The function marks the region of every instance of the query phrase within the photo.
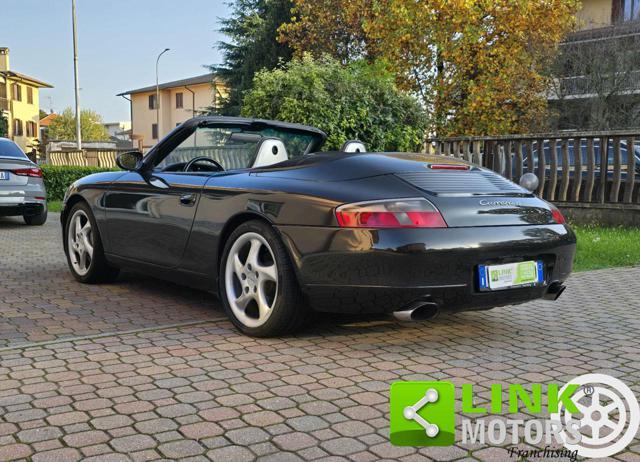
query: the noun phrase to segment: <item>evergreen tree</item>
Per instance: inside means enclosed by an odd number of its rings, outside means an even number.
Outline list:
[[[253,78],[256,73],[263,69],[273,69],[282,61],[289,61],[292,56],[292,51],[289,45],[278,42],[278,27],[290,20],[292,4],[291,0],[238,0],[233,6],[233,11],[230,18],[224,19],[220,31],[229,37],[228,41],[219,42],[218,47],[223,51],[224,61],[222,66],[211,66],[211,70],[217,73],[230,87],[230,92],[220,112],[225,115],[239,115],[243,93],[252,86]]]

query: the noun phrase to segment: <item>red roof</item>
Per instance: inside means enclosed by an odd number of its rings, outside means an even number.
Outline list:
[[[54,119],[58,117],[58,114],[52,113],[46,116],[39,121],[39,123],[41,127],[48,127]]]

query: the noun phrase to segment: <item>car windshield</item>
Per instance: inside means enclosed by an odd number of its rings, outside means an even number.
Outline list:
[[[13,141],[5,139],[0,139],[0,157],[6,157],[23,159],[27,159],[27,157],[17,145]]]
[[[253,166],[260,147],[264,140],[278,140],[282,142],[285,151],[282,155],[282,160],[290,159],[304,155],[317,137],[314,133],[307,133],[300,131],[281,128],[269,127],[259,130],[242,127],[224,126],[203,126],[196,129],[189,137],[184,140],[164,158],[156,164],[156,168],[164,170],[173,170],[198,157],[204,157],[214,160],[223,166],[225,170],[249,168]]]

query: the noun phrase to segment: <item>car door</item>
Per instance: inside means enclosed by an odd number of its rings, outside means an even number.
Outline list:
[[[147,178],[137,172],[129,172],[119,178],[117,183],[107,194],[104,201],[107,219],[108,234],[112,253],[126,259],[149,263],[163,267],[170,268],[178,266],[181,260],[188,240],[202,188],[209,176],[204,175],[173,172],[158,172]]]
[[[149,155],[156,159],[154,164],[147,170],[127,172],[117,180],[106,194],[104,200],[110,253],[125,259],[148,263],[167,268],[177,267],[181,262],[189,237],[203,186],[210,177],[210,172],[204,171],[187,172],[181,171],[185,163],[198,153],[191,148],[185,149],[195,133],[193,130],[191,135],[178,132],[173,140],[171,135],[160,143]],[[170,171],[163,171],[163,167],[167,167],[163,162],[173,156],[185,160]]]

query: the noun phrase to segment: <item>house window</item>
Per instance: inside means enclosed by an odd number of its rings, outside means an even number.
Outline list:
[[[149,95],[148,104],[148,106],[150,110],[154,110],[157,109],[157,101],[156,94],[151,94],[153,95]]]
[[[26,128],[26,136],[29,137],[33,138],[37,137],[37,125],[35,122],[31,121],[27,121],[25,124]]]
[[[640,19],[640,0],[623,0],[623,21],[631,21]]]
[[[152,139],[158,139],[158,125],[155,123],[153,123],[152,126]]]
[[[12,88],[13,100],[18,101],[22,101],[22,99],[21,86],[17,83],[12,84]]]
[[[14,119],[13,122],[13,136],[23,136],[23,125],[21,120],[19,119]]]
[[[27,87],[27,103],[29,104],[33,104],[33,88],[28,86]]]
[[[175,94],[176,102],[176,108],[178,109],[183,108],[183,93],[181,92],[179,92]]]
[[[640,20],[640,0],[613,0],[612,11],[612,16],[613,22],[632,21],[636,20]]]

